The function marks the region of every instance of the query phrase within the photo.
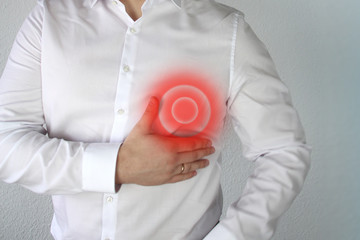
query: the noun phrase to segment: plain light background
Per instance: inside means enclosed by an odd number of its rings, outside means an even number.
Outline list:
[[[360,161],[359,157],[360,141],[360,98],[357,94],[360,90],[360,2],[356,0],[304,0],[300,1],[290,0],[222,0],[220,1],[245,12],[247,20],[260,38],[267,46],[276,64],[279,73],[282,79],[290,89],[294,104],[298,111],[307,134],[308,143],[313,147],[312,160],[312,167],[302,192],[280,221],[274,239],[293,240],[360,240]],[[37,195],[16,185],[0,183],[0,239],[19,240],[25,239],[34,240],[51,239],[49,231],[52,214],[51,197]],[[252,173],[252,164],[242,159],[237,137],[228,125],[226,145],[223,155],[224,168],[223,175],[224,209],[233,201],[239,197],[247,177]],[[37,0],[0,0],[0,72],[2,72],[16,34],[26,16],[35,4]]]

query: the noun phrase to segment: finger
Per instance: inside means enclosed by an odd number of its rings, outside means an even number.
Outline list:
[[[181,174],[185,172],[185,168],[186,168],[185,164],[180,164],[179,166],[175,168],[173,174],[176,175]]]
[[[169,180],[168,183],[174,183],[187,180],[197,175],[197,172],[196,171],[192,171],[194,172],[190,172],[185,174],[180,174],[176,175]]]
[[[152,127],[153,123],[157,116],[159,109],[159,102],[157,98],[153,96],[150,99],[146,109],[141,118],[137,124],[138,127],[146,133],[151,132]]]
[[[205,159],[201,159],[190,163],[184,164],[184,172],[183,170],[181,174],[185,174],[191,172],[207,167],[209,165],[209,161]]]
[[[199,149],[194,151],[178,153],[178,164],[185,163],[190,163],[203,158],[214,153],[215,152],[215,148],[214,147],[210,147],[210,148]]]
[[[199,169],[201,169],[206,167],[209,165],[209,161],[206,159],[201,159],[190,163],[184,164],[185,163],[178,165],[180,166],[176,167],[173,174],[176,175],[180,174],[184,174],[195,171]]]
[[[187,152],[199,149],[203,149],[208,148],[212,146],[212,142],[210,140],[203,138],[198,138],[192,137],[190,138],[173,138],[173,143],[176,144],[178,153],[179,152]]]

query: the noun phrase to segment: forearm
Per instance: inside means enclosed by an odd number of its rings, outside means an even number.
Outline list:
[[[205,239],[208,240],[222,239],[227,240],[235,240],[244,239],[248,240],[257,239],[270,239],[274,233],[278,219],[290,206],[293,201],[299,193],[302,187],[310,166],[310,156],[311,148],[303,143],[298,145],[286,146],[276,149],[269,149],[266,155],[257,159],[255,163],[256,167],[254,172],[248,179],[242,195],[240,199],[232,204],[228,210],[226,216],[217,226]]]
[[[17,183],[37,193],[54,194],[70,194],[85,191],[115,192],[115,173],[116,155],[119,144],[99,143],[85,143],[66,141],[62,139],[49,139],[44,133],[46,132],[40,127],[22,127],[18,124],[16,129],[12,129],[6,124],[2,123],[0,133],[0,179],[9,183]],[[13,128],[17,125],[13,123]],[[3,128],[7,125],[7,129]]]

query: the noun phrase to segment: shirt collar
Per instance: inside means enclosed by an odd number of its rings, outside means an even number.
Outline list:
[[[177,7],[181,7],[181,4],[182,0],[171,0]],[[100,0],[89,0],[90,4],[90,7],[93,8],[93,6]],[[151,4],[155,4],[162,1],[163,0],[147,0],[150,1]],[[116,0],[114,1],[119,1],[117,0]]]

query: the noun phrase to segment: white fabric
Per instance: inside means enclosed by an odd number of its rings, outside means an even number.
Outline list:
[[[306,145],[304,132],[286,86],[280,81],[268,52],[245,21],[242,12],[207,0],[185,0],[181,1],[147,0],[143,6],[143,16],[135,22],[127,15],[121,3],[108,0],[41,0],[27,19],[19,32],[0,82],[0,179],[6,182],[19,184],[35,192],[53,195],[54,215],[51,232],[56,239],[118,239],[133,240],[154,239],[158,240],[183,239],[269,239],[273,234],[277,221],[300,191],[309,168],[310,148]],[[114,182],[117,150],[141,116],[160,76],[172,69],[189,69],[195,69],[210,76],[209,84],[215,85],[221,107],[217,124],[220,134],[208,133],[206,137],[211,138],[217,151],[209,157],[210,166],[200,171],[195,178],[180,183],[149,187],[123,184],[118,192]],[[255,171],[248,180],[242,196],[230,207],[225,218],[211,231],[221,215],[222,202],[220,179],[223,123],[227,113],[231,116],[245,157],[256,164]]]

